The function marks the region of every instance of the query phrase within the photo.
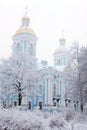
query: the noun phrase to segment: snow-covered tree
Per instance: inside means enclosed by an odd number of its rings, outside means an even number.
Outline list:
[[[71,71],[68,72],[70,73],[66,73],[67,78],[67,82],[69,83],[68,93],[70,90],[70,96],[74,102],[74,103],[78,103],[76,104],[77,106],[79,101],[80,104],[80,108],[83,113],[83,106],[84,106],[86,102],[85,102],[87,98],[87,77],[86,79],[87,75],[87,48],[83,47],[84,48],[79,48],[79,45],[76,41],[74,45],[73,45],[71,53],[72,53],[72,58]]]
[[[18,105],[20,106],[21,104],[23,95],[26,95],[26,92],[27,91],[31,91],[31,87],[34,87],[36,78],[37,78],[37,76],[36,72],[34,68],[32,68],[32,66],[28,61],[30,60],[23,58],[25,57],[19,56],[15,56],[13,57],[12,57],[8,60],[2,60],[0,66],[0,77],[1,81],[5,82],[4,83],[4,87],[8,88],[8,87],[10,86],[12,90],[13,88],[12,93],[14,89],[14,91],[18,96]],[[9,89],[8,89],[8,93],[9,93]],[[26,91],[24,90],[26,89]]]
[[[79,77],[82,87],[82,98],[85,106],[85,102],[87,105],[87,47],[82,47],[80,51],[79,62],[79,69],[80,73]]]

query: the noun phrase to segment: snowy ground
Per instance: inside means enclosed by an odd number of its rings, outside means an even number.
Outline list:
[[[56,114],[48,113],[44,113],[40,111],[31,112],[29,111],[20,111],[12,109],[13,110],[0,110],[0,130],[87,130],[87,126],[86,122],[87,122],[86,118],[83,116],[82,118],[81,115],[73,113],[74,112],[69,112],[69,111],[65,113],[54,113]]]
[[[74,130],[87,130],[87,124],[84,124],[80,123],[82,124],[77,123],[76,125],[75,123]]]

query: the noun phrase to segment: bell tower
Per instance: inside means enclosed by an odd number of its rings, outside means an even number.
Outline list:
[[[66,66],[68,64],[69,60],[69,52],[67,48],[66,47],[66,40],[63,36],[63,32],[62,31],[62,35],[60,39],[59,40],[59,46],[55,51],[53,56],[54,60],[54,65],[57,66]]]
[[[13,37],[13,44],[12,48],[13,52],[13,55],[20,55],[24,57],[31,63],[32,67],[35,67],[36,65],[36,47],[37,37],[34,31],[30,28],[29,23],[30,25],[30,18],[28,17],[26,11],[25,14],[22,18],[22,24],[19,29],[18,29]]]

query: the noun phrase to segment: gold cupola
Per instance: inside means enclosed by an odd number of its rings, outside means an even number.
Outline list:
[[[35,36],[36,36],[35,32],[33,31],[34,30],[29,27],[30,18],[26,15],[22,17],[22,26],[16,31],[15,35],[19,35],[25,33]]]
[[[25,16],[23,17],[22,18],[22,25],[26,27],[29,26],[30,18],[26,16]]]
[[[62,35],[60,39],[59,40],[59,47],[55,50],[54,54],[59,54],[68,52],[67,51],[67,49],[65,43],[66,45],[66,40],[63,35],[63,31],[62,30]]]
[[[15,35],[20,35],[18,34],[26,33],[30,34],[34,36],[36,36],[35,32],[30,28],[26,28],[22,27],[16,31]]]
[[[63,34],[63,30],[60,32],[62,32],[62,36],[59,40],[60,47],[61,46],[65,46],[66,39],[64,38]]]
[[[30,20],[30,18],[26,16],[22,17],[22,22],[27,21],[29,22]]]

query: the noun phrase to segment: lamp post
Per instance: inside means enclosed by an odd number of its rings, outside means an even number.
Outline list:
[[[60,95],[57,95],[53,97],[53,102],[56,101],[57,103],[57,113],[58,111],[59,103],[60,99]]]
[[[75,112],[78,108],[78,105],[79,101],[72,101],[74,102],[74,106]]]
[[[77,110],[78,109],[79,101],[76,102],[77,106]]]
[[[76,112],[76,101],[72,101],[74,102],[74,108]]]
[[[71,100],[69,99],[68,99],[69,106],[70,108],[70,104]]]
[[[70,108],[70,104],[71,100],[68,98],[65,99],[65,104],[67,108],[69,106]]]

